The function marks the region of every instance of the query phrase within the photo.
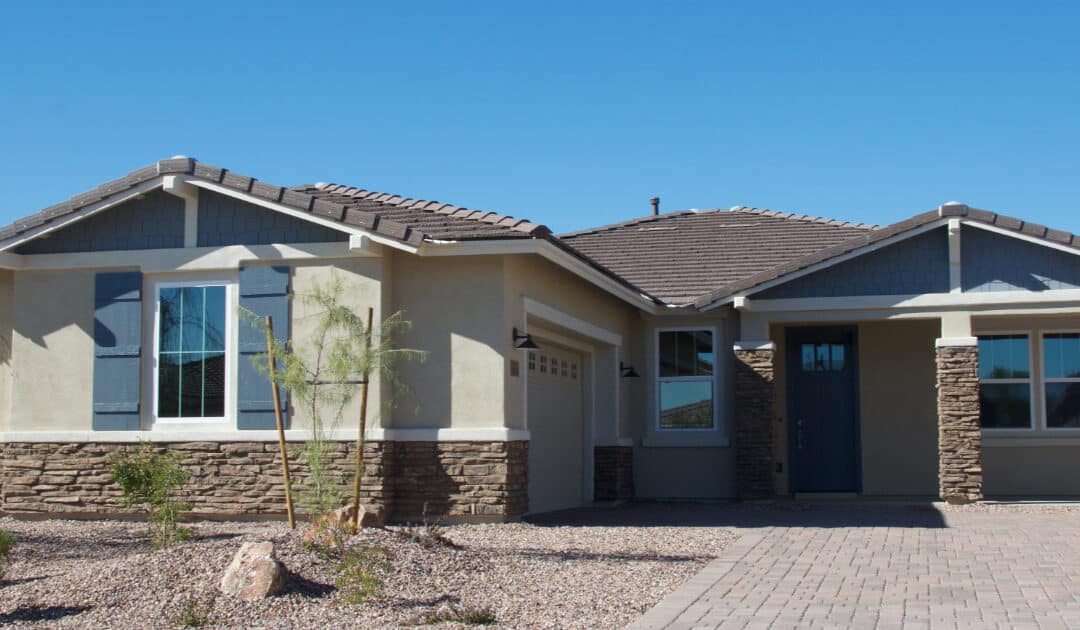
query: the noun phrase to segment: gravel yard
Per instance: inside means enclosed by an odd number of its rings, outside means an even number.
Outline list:
[[[17,520],[3,518],[0,527],[18,538],[10,566],[0,584],[0,625],[55,627],[174,628],[188,602],[210,603],[213,627],[308,628],[383,628],[413,624],[445,604],[491,609],[500,628],[618,628],[635,619],[703,566],[735,538],[734,529],[724,527],[542,526],[524,523],[450,526],[443,533],[459,547],[424,548],[391,532],[367,530],[353,540],[390,549],[393,567],[382,594],[361,605],[349,605],[334,587],[334,577],[318,554],[302,549],[299,537],[280,522],[203,522],[191,524],[193,539],[165,551],[152,551],[145,537],[146,524],[128,521]],[[217,582],[242,541],[272,540],[280,559],[292,573],[286,594],[252,604],[216,596]]]

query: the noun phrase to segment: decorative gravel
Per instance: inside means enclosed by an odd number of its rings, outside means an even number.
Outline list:
[[[392,568],[381,594],[360,605],[350,605],[336,588],[326,559],[301,547],[299,535],[280,522],[202,522],[187,525],[194,529],[193,539],[165,551],[151,551],[143,523],[127,521],[19,520],[2,518],[0,528],[17,536],[12,562],[0,584],[0,625],[76,628],[173,628],[189,601],[209,608],[213,627],[276,628],[380,628],[419,624],[424,616],[448,605],[492,611],[500,628],[619,628],[638,617],[724,549],[735,538],[734,529],[723,527],[540,526],[524,523],[450,526],[442,530],[457,547],[426,548],[410,542],[394,531],[365,530],[354,542],[385,547],[392,553]],[[292,572],[286,594],[250,604],[217,595],[217,582],[243,541],[272,540],[279,558]],[[433,627],[456,627],[447,622]]]

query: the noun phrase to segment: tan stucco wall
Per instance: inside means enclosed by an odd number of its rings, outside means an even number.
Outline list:
[[[14,279],[13,272],[4,270],[0,274],[0,431],[10,431],[12,392],[12,329],[14,310]]]
[[[1062,446],[990,446],[983,444],[984,493],[988,498],[1041,496],[1080,497],[1080,447],[1074,445]]]
[[[309,347],[302,341],[311,338],[318,323],[317,308],[305,303],[303,296],[310,293],[318,286],[328,289],[335,276],[341,281],[343,289],[341,303],[365,318],[368,307],[374,308],[373,318],[376,328],[385,316],[381,304],[381,280],[382,272],[380,259],[336,260],[328,263],[294,265],[292,273],[292,286],[294,297],[291,309],[292,323],[292,340],[301,342],[300,347]],[[343,409],[339,418],[335,418],[336,410],[333,405],[323,405],[321,417],[327,429],[353,429],[358,425],[360,405],[360,386],[352,385],[355,391],[353,400]],[[368,426],[379,426],[382,409],[382,391],[377,373],[372,379],[368,402]],[[294,398],[290,403],[292,414],[291,428],[310,428],[311,409]]]
[[[399,428],[422,427],[502,427],[504,423],[504,351],[509,332],[503,327],[503,260],[494,256],[472,256],[427,258],[398,253],[392,253],[393,310],[403,310],[413,328],[399,337],[399,346],[427,350],[426,362],[402,364],[398,374],[411,391],[401,394],[392,414],[391,426]]]
[[[940,323],[936,320],[870,322],[859,324],[858,331],[863,494],[870,495],[936,496],[938,491],[937,478],[937,432],[935,356],[934,344],[940,330]]]
[[[12,410],[9,430],[22,431],[63,430],[90,430],[92,413],[94,275],[88,271],[39,272],[24,271],[14,274],[14,302],[17,306],[13,316],[13,358],[16,368],[13,375]]]

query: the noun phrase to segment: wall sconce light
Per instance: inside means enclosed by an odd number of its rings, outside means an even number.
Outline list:
[[[513,347],[519,349],[539,349],[539,347],[532,339],[530,335],[526,334],[519,334],[518,330],[515,326],[512,330]]]
[[[626,365],[620,361],[619,366],[621,376],[625,378],[637,378],[640,376],[636,371],[631,365]]]

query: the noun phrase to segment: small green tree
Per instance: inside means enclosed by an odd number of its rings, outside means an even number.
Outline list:
[[[308,476],[298,489],[298,503],[311,515],[322,514],[341,506],[345,483],[331,467],[335,449],[329,437],[342,424],[344,409],[358,394],[357,384],[378,373],[391,390],[404,389],[394,369],[401,361],[425,359],[426,352],[396,347],[392,338],[412,327],[400,311],[390,315],[375,329],[369,329],[362,314],[343,302],[343,298],[352,291],[335,272],[325,283],[314,283],[309,291],[295,294],[294,298],[304,306],[305,314],[300,320],[312,322],[310,335],[289,341],[273,340],[272,349],[276,364],[273,380],[291,393],[298,406],[306,410],[310,422],[311,436],[304,446],[303,455],[308,467]],[[252,358],[256,368],[265,375],[270,375],[268,353],[262,353]],[[259,315],[242,309],[241,317],[254,327],[265,330],[265,324]]]
[[[133,451],[125,448],[114,453],[110,459],[112,477],[121,489],[127,507],[141,506],[148,512],[151,539],[155,548],[164,548],[187,539],[190,534],[188,530],[179,528],[177,524],[180,512],[189,509],[189,505],[179,500],[177,494],[190,476],[181,468],[179,455],[167,450],[159,453],[150,442],[140,442]]]
[[[0,577],[1,579],[10,561],[10,553],[15,544],[15,537],[3,530],[0,530]]]

